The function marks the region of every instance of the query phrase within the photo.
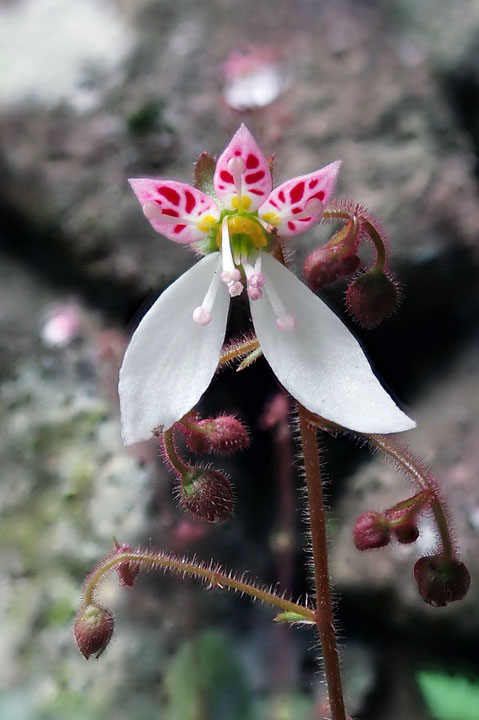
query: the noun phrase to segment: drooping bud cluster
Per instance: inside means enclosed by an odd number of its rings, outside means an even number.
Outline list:
[[[373,243],[376,253],[376,258],[372,265],[353,279],[346,292],[346,302],[347,308],[353,319],[362,326],[369,329],[377,326],[394,312],[399,302],[399,285],[395,279],[387,270],[387,238],[379,223],[370,214],[364,206],[341,201],[324,212],[323,218],[331,221],[344,220],[345,224],[324,247],[315,249],[306,259],[304,266],[304,272],[307,283],[316,291],[340,278],[353,275],[360,268],[359,246],[366,239]]]
[[[97,658],[104,652],[109,643],[113,633],[114,627],[114,619],[112,614],[106,609],[97,604],[92,602],[80,608],[74,623],[74,632],[77,644],[80,651],[87,661],[92,654]]]
[[[226,475],[212,468],[191,467],[179,480],[179,494],[181,505],[189,512],[198,518],[213,523],[222,522],[228,519],[232,515],[234,504],[232,487]]]
[[[398,285],[393,276],[386,274],[381,270],[373,268],[357,277],[349,286],[346,293],[346,302],[348,310],[352,317],[362,326],[369,329],[375,327],[392,314],[397,307],[399,298]]]
[[[164,459],[177,478],[177,496],[181,505],[185,510],[199,519],[214,523],[222,522],[228,519],[232,515],[234,504],[232,486],[226,474],[210,466],[196,465],[185,461],[179,453],[174,436],[174,430],[180,429],[185,433],[190,448],[195,447],[196,452],[203,452],[204,448],[208,450],[211,446],[210,441],[205,445],[204,437],[209,438],[209,434],[202,435],[202,419],[189,417],[184,419],[185,426],[181,428],[178,422],[173,429],[162,434],[162,448]],[[244,439],[243,433],[249,441],[245,428],[234,418],[221,418],[207,419],[207,423],[213,422],[213,437],[217,447],[223,447],[228,450],[227,444],[231,438],[231,434],[228,428],[234,420],[233,434],[238,436],[238,443]],[[217,421],[224,419],[227,423],[216,426]],[[191,432],[191,427],[195,428],[200,425],[198,432]],[[196,441],[196,445],[191,444]]]
[[[198,454],[209,453],[224,455],[231,455],[246,448],[249,444],[249,435],[245,426],[235,417],[231,415],[223,415],[213,418],[200,419],[196,418],[188,419],[188,423],[182,423],[182,428],[186,435],[186,441],[189,449]]]
[[[418,560],[414,567],[414,576],[421,596],[425,602],[436,607],[444,607],[451,602],[463,599],[469,590],[471,580],[469,572],[465,564],[455,558],[447,558],[441,555],[423,557]]]
[[[424,490],[383,512],[366,512],[357,519],[353,532],[354,542],[357,549],[362,551],[384,547],[394,538],[401,544],[412,544],[419,538],[417,518],[430,504],[437,501],[437,496],[430,490]],[[446,545],[440,554],[419,558],[414,567],[414,574],[419,592],[424,601],[434,606],[441,607],[453,601],[462,599],[467,593],[470,585],[470,576],[466,566],[454,556],[451,548]]]
[[[427,491],[423,491],[399,503],[382,513],[370,511],[362,515],[357,519],[353,532],[355,545],[358,550],[367,550],[387,546],[393,537],[402,544],[409,544],[415,542],[419,536],[419,530],[417,524],[417,516],[426,508],[431,496]]]

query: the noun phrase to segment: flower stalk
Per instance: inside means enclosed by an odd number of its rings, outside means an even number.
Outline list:
[[[346,717],[333,616],[331,591],[329,573],[325,510],[321,480],[320,461],[317,440],[317,428],[310,422],[308,410],[298,404],[300,430],[305,472],[309,513],[316,597],[315,620],[321,644],[324,668],[327,683],[332,720],[345,720]]]
[[[139,550],[129,553],[125,552],[120,555],[116,553],[107,557],[104,561],[99,564],[87,578],[83,589],[84,607],[94,603],[99,584],[112,570],[117,568],[121,563],[127,563],[133,566],[138,565],[147,570],[165,570],[184,577],[189,576],[199,579],[207,583],[208,587],[231,590],[238,593],[248,595],[255,600],[268,604],[284,613],[293,613],[296,621],[315,623],[315,611],[303,605],[281,597],[270,591],[245,581],[243,577],[238,578],[217,566],[207,566],[165,553]]]

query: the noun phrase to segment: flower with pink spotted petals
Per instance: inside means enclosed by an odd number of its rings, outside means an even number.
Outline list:
[[[298,235],[318,223],[333,192],[340,164],[339,160],[319,170],[287,181],[273,190],[269,165],[249,130],[242,124],[218,160],[213,179],[216,198],[182,182],[142,178],[129,181],[154,229],[175,242],[187,243],[206,256],[166,289],[140,323],[126,352],[120,374],[119,389],[124,443],[129,444],[148,439],[155,427],[167,430],[195,406],[209,385],[218,365],[225,336],[230,299],[247,291],[254,328],[263,353],[277,377],[290,394],[312,412],[354,431],[370,433],[400,432],[416,425],[400,410],[376,378],[360,346],[343,322],[313,293],[271,255],[278,233],[282,236]]]

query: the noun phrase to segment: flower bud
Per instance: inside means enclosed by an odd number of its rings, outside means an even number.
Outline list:
[[[394,281],[380,270],[373,269],[362,274],[353,281],[348,288],[346,295],[346,302],[348,310],[354,319],[363,327],[372,328],[378,325],[386,318],[392,314],[398,305],[398,290]]]
[[[189,512],[199,518],[213,523],[226,521],[233,513],[233,494],[230,482],[225,475],[216,470],[209,468],[192,467],[181,479],[179,492],[181,503]]]
[[[306,259],[303,268],[305,278],[309,286],[314,290],[318,290],[324,286],[332,283],[342,276],[348,276],[358,269],[360,262],[359,257],[355,254],[348,255],[345,257],[340,256],[340,247],[334,247],[332,248],[324,247],[314,250]]]
[[[418,560],[414,567],[414,574],[420,595],[424,601],[435,607],[444,607],[450,602],[463,599],[469,590],[470,582],[470,574],[465,564],[454,558],[446,558],[440,555],[423,557]]]
[[[86,606],[81,607],[75,620],[74,627],[75,638],[80,651],[87,660],[92,654],[99,658],[108,645],[112,636],[114,628],[114,619],[111,613],[106,609],[94,603],[91,603]]]
[[[402,544],[410,544],[414,542],[418,539],[419,535],[419,530],[417,525],[415,521],[411,519],[405,522],[398,526],[391,528],[391,530],[398,542]]]
[[[407,513],[410,508],[407,507],[403,508],[393,508],[385,512],[386,518],[391,522],[390,530],[400,544],[409,544],[415,542],[419,536],[419,531],[416,520],[413,516],[408,517]]]
[[[125,562],[116,566],[116,570],[119,577],[120,584],[124,586],[133,587],[135,580],[139,573],[140,569],[139,563],[129,562]],[[118,554],[127,553],[131,553],[132,549],[130,545],[126,543],[120,545],[116,542],[117,552]]]
[[[189,448],[193,451],[199,454],[209,452],[225,455],[229,455],[244,449],[249,445],[249,437],[248,432],[244,425],[235,417],[226,415],[213,418],[208,418],[189,425],[188,432],[186,440]]]
[[[382,513],[370,511],[362,515],[357,520],[353,532],[354,543],[357,549],[363,551],[383,547],[389,544],[390,540],[390,534],[389,523],[386,517]]]

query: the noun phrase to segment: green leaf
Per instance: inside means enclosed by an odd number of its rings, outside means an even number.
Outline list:
[[[462,676],[452,676],[439,672],[424,671],[417,674],[417,679],[425,700],[434,720],[477,720],[479,716],[479,682],[473,682]]]

